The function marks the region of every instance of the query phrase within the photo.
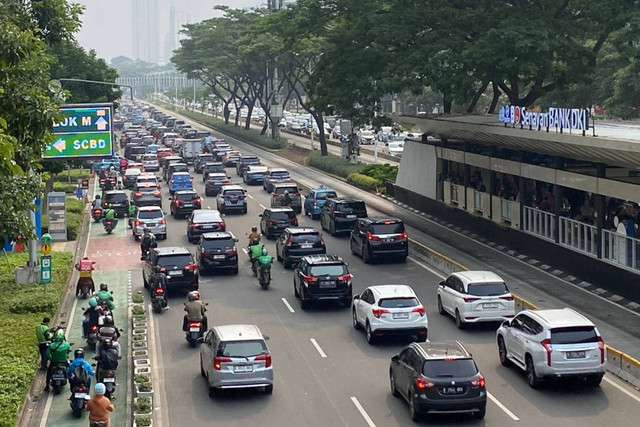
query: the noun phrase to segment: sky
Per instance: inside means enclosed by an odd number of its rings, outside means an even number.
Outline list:
[[[87,50],[93,49],[109,63],[113,57],[122,55],[132,57],[133,53],[132,32],[132,2],[138,0],[111,0],[107,1],[93,0],[70,0],[70,2],[77,3],[85,6],[85,12],[82,17],[83,25],[76,37],[80,44]],[[171,4],[174,4],[177,11],[183,11],[189,14],[192,22],[197,22],[214,16],[213,6],[218,5],[224,5],[236,8],[251,7],[266,4],[266,0],[157,0],[159,4],[159,42],[162,49],[169,24],[169,11]]]

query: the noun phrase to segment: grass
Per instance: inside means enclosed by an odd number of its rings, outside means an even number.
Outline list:
[[[28,259],[28,253],[8,253],[8,260],[2,253],[0,260],[0,337],[0,408],[0,427],[14,426],[19,409],[23,402],[38,365],[38,352],[35,334],[35,328],[45,316],[53,318],[60,302],[63,290],[71,272],[72,254],[65,252],[52,252],[53,282],[46,286],[46,295],[44,285],[16,285],[14,270],[16,266],[25,265]]]

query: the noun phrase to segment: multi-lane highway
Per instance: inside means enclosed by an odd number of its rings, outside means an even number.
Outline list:
[[[273,356],[275,382],[273,395],[267,396],[258,392],[232,391],[215,400],[208,397],[206,384],[199,372],[199,351],[189,347],[181,330],[183,295],[173,296],[168,311],[152,316],[154,336],[154,367],[159,384],[155,401],[161,415],[157,421],[163,426],[202,425],[238,426],[255,424],[278,426],[383,426],[412,425],[405,402],[390,395],[388,379],[389,359],[409,342],[399,338],[371,347],[362,334],[351,326],[350,311],[328,303],[303,312],[293,295],[292,270],[284,270],[281,263],[274,264],[270,290],[261,290],[251,272],[246,256],[240,251],[240,271],[237,276],[217,275],[202,275],[200,281],[202,299],[209,302],[209,324],[255,323],[271,338],[268,342]],[[574,424],[593,426],[607,424],[632,427],[640,417],[640,394],[608,376],[600,388],[588,389],[564,384],[537,391],[529,388],[521,372],[500,366],[495,345],[495,325],[458,330],[452,319],[438,315],[435,305],[436,286],[440,278],[436,272],[413,260],[405,264],[365,264],[358,258],[351,255],[346,237],[334,237],[324,234],[328,253],[340,254],[347,262],[354,277],[354,293],[372,284],[404,283],[411,285],[426,308],[429,319],[429,337],[430,341],[461,340],[471,352],[486,380],[490,398],[485,419],[481,421],[461,416],[429,418],[428,423],[445,424],[555,426]],[[259,186],[248,187],[249,209],[246,215],[226,215],[227,230],[239,237],[238,250],[245,246],[245,235],[253,225],[258,225],[258,215],[268,203],[268,195]],[[168,239],[160,242],[160,246],[184,246],[195,252],[195,245],[188,243],[186,236],[186,221],[169,218],[168,223]],[[318,173],[299,167],[289,167],[293,177],[308,186],[330,182],[340,193],[347,188]],[[282,166],[283,161],[254,147],[226,138],[236,149],[260,155],[265,164]],[[368,204],[369,213],[394,214],[384,203]],[[142,288],[141,272],[137,269],[133,274],[134,291]],[[300,215],[300,225],[319,227],[319,222]],[[201,180],[193,173],[196,190],[205,195]],[[203,207],[215,208],[215,199],[204,197]],[[164,207],[168,211],[168,190],[163,183]],[[527,274],[523,272],[499,273],[509,277]],[[274,253],[274,242],[267,242],[269,252]],[[229,175],[239,182],[234,170],[229,168]],[[421,235],[423,241],[429,243],[430,236]]]

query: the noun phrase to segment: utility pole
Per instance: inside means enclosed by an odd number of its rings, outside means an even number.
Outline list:
[[[272,138],[279,141],[280,137],[279,127],[278,125],[282,115],[282,105],[280,105],[279,89],[278,66],[277,67],[277,60],[274,64],[274,70],[272,80],[272,98],[270,101],[270,111]],[[282,0],[268,0],[269,13],[278,13],[282,6]]]

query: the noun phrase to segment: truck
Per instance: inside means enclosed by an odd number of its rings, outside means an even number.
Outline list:
[[[203,139],[184,139],[180,148],[179,154],[184,160],[186,164],[192,164],[197,155],[202,153],[203,147]]]

